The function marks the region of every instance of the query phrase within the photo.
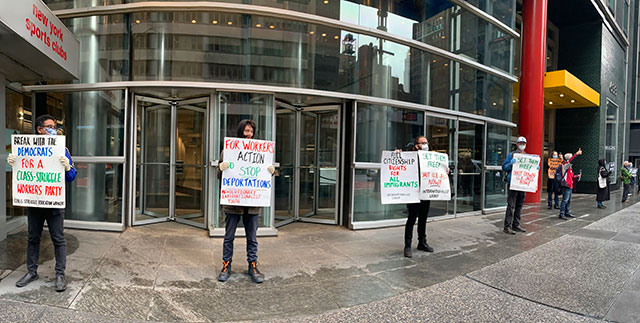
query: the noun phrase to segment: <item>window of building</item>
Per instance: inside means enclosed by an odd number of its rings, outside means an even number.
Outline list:
[[[5,112],[5,145],[7,149],[10,149],[12,134],[33,134],[33,124],[34,118],[33,113],[31,96],[25,95],[6,88],[6,96],[5,101],[6,105]],[[17,217],[26,215],[26,208],[22,207],[14,207],[12,201],[12,168],[7,165],[5,174],[6,178],[6,220],[9,221]]]
[[[609,9],[615,18],[616,12],[615,13],[616,4],[616,0],[608,0],[607,4]]]
[[[623,19],[623,26],[622,26],[625,33],[626,34],[628,33],[629,15],[629,6],[630,8],[629,0],[625,0],[624,6]]]
[[[613,101],[607,100],[606,120],[605,131],[605,158],[609,165],[613,165],[613,172],[610,178],[617,179],[618,168],[622,166],[618,164],[616,150],[617,152],[618,126],[618,107]]]

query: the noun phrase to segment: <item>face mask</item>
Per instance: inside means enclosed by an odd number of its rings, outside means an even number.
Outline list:
[[[427,144],[422,144],[421,147],[422,150],[428,151],[429,149],[429,145]]]
[[[524,151],[526,146],[527,145],[518,145],[518,149],[521,151]]]
[[[44,128],[48,135],[57,135],[57,131],[54,129],[50,128],[46,127],[48,128]]]
[[[559,155],[555,154],[553,156],[554,160],[556,158],[558,158],[558,156]]]

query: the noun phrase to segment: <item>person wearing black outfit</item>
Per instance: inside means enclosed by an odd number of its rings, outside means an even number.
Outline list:
[[[20,288],[25,286],[39,278],[37,272],[40,249],[40,244],[45,221],[47,222],[48,230],[54,246],[55,264],[56,279],[54,283],[56,292],[61,292],[66,290],[66,282],[65,278],[67,247],[64,232],[64,223],[65,209],[28,207],[27,209],[28,231],[27,258],[27,272],[22,278],[17,281],[15,285]],[[57,135],[56,123],[51,115],[42,115],[35,119],[36,132],[40,135]],[[69,151],[65,150],[65,156],[58,156],[58,159],[65,169],[65,182],[72,182],[75,178],[77,173],[72,161]],[[9,154],[7,161],[10,166],[13,166],[16,161],[17,156],[13,154]]]
[[[610,200],[610,190],[608,180],[610,174],[606,167],[606,163],[605,159],[600,159],[598,162],[599,166],[598,171],[598,186],[596,198],[598,208],[603,209],[607,207],[603,205],[604,201]]]
[[[404,256],[408,258],[412,258],[412,252],[411,247],[413,236],[413,230],[417,217],[418,223],[417,231],[418,237],[418,244],[417,249],[428,252],[434,252],[434,249],[427,244],[426,239],[426,223],[430,206],[430,200],[422,200],[418,203],[407,204],[408,216],[405,228],[404,239],[405,243],[404,250]],[[427,139],[423,136],[419,136],[414,140],[414,144],[411,151],[425,150],[429,150]]]
[[[251,207],[224,205],[222,210],[225,214],[225,235],[223,245],[223,265],[218,277],[218,281],[226,282],[230,276],[231,272],[231,264],[232,260],[235,235],[238,223],[242,217],[245,230],[246,238],[246,247],[248,266],[248,274],[254,283],[262,283],[264,280],[264,275],[258,270],[257,263],[257,253],[258,249],[257,234],[258,222],[259,214],[262,208],[258,207]],[[242,120],[239,124],[236,137],[241,138],[252,139],[256,130],[256,123],[252,120]],[[221,178],[221,173],[230,167],[230,162],[221,162],[219,165],[218,177]],[[270,165],[267,168],[272,175],[275,171],[274,166]],[[219,160],[223,160],[222,152]]]

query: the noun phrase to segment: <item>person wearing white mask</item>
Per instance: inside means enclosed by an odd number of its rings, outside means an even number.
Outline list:
[[[426,239],[426,222],[430,206],[430,200],[422,200],[418,203],[407,204],[408,216],[405,228],[404,239],[405,243],[404,250],[404,256],[408,258],[412,258],[412,252],[411,247],[413,235],[413,229],[417,217],[418,221],[417,234],[418,232],[418,244],[417,249],[428,252],[434,252],[434,249],[427,244]],[[425,136],[419,136],[414,140],[413,151],[423,150],[428,151],[429,149],[429,145]]]
[[[508,187],[507,207],[505,216],[503,233],[514,234],[517,232],[525,232],[527,231],[520,226],[521,212],[525,197],[525,192],[512,190]],[[516,163],[516,159],[512,157],[516,153],[525,154],[526,142],[527,144],[526,138],[521,136],[516,140],[517,150],[509,153],[502,166],[502,170],[507,173],[506,179],[507,181],[507,186],[509,182],[510,184],[512,167]]]

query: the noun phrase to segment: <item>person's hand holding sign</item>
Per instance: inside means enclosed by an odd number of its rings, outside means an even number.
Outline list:
[[[582,150],[580,147],[579,149],[576,153],[576,155],[582,155]]]
[[[60,156],[59,159],[60,162],[64,167],[67,172],[71,170],[71,166],[69,162],[69,159],[65,156]]]
[[[229,168],[230,166],[230,162],[223,162],[219,164],[219,167],[220,171],[223,171]]]
[[[9,154],[7,158],[7,163],[12,167],[16,160],[17,156],[14,154]]]
[[[275,170],[274,166],[270,165],[267,167],[267,169],[272,175],[274,174]]]

